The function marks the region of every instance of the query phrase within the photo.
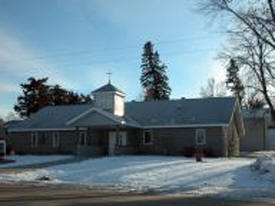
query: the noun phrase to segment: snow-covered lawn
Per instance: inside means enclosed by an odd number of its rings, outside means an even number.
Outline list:
[[[51,162],[68,159],[72,157],[73,156],[67,155],[14,155],[12,156],[7,156],[6,159],[13,160],[15,160],[15,162],[3,164],[0,164],[0,168],[10,168],[20,166],[36,164]]]
[[[167,192],[198,191],[205,191],[214,193],[231,190],[270,190],[275,191],[275,180],[267,177],[262,173],[256,171],[252,171],[250,165],[254,163],[256,159],[237,158],[233,159],[219,158],[207,159],[202,163],[198,163],[192,158],[161,156],[121,156],[117,157],[108,157],[88,160],[77,163],[55,166],[44,169],[40,169],[14,174],[0,174],[0,180],[27,181],[34,181],[46,175],[54,179],[50,183],[65,183],[82,184],[92,186],[110,186],[120,188],[127,188],[127,190],[144,191],[163,191]]]
[[[258,157],[257,157],[256,161],[251,165],[251,170],[259,174],[260,175],[264,176],[264,178],[269,180],[269,181],[274,183],[275,185],[275,158],[272,156],[265,154],[266,155],[262,155]]]

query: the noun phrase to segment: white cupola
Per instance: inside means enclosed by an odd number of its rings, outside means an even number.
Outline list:
[[[99,88],[92,92],[92,94],[94,98],[94,103],[95,107],[98,107],[110,112],[115,115],[120,116],[124,116],[124,109],[125,93],[118,89],[113,85],[112,85],[110,81],[109,82],[109,83]]]

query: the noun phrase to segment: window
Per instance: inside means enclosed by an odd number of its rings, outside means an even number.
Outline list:
[[[0,156],[7,154],[6,153],[6,144],[5,140],[0,140]]]
[[[149,131],[144,131],[143,134],[143,144],[146,144],[144,145],[148,144],[152,144],[153,143],[152,132],[148,130]]]
[[[206,143],[206,136],[205,129],[197,129],[196,132],[196,144],[198,145],[202,145]]]
[[[60,143],[60,133],[58,132],[53,132],[52,135],[52,140],[53,146],[54,148],[59,147]]]
[[[118,141],[118,145],[121,146],[126,146],[127,144],[127,136],[126,132],[119,132]]]
[[[32,148],[36,148],[38,145],[38,132],[34,132],[32,133],[31,134],[31,146]]]
[[[40,132],[39,143],[39,144],[43,145],[47,143],[48,135],[48,133],[46,132],[42,132],[41,134]]]
[[[87,133],[85,132],[80,132],[79,135],[79,144],[82,145],[86,145],[87,141]]]

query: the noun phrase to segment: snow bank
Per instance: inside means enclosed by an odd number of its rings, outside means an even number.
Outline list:
[[[256,161],[252,164],[251,165],[251,170],[258,173],[258,174],[262,176],[262,177],[275,182],[275,158],[269,155],[262,155],[258,157],[257,157]]]
[[[0,168],[10,168],[20,166],[36,164],[43,163],[51,162],[68,159],[72,157],[73,156],[67,155],[14,155],[12,156],[7,156],[6,158],[8,159],[15,160],[15,162],[13,162],[5,164],[0,164]]]
[[[248,191],[254,190],[263,191],[267,189],[275,191],[275,184],[262,178],[258,178],[259,175],[252,171],[249,166],[253,163],[255,159],[236,158],[232,159],[221,158],[205,159],[203,163],[197,163],[193,158],[163,156],[122,156],[118,157],[108,157],[88,160],[80,162],[55,166],[43,169],[33,170],[15,174],[0,174],[0,180],[40,182],[38,180],[46,176],[53,180],[45,183],[48,184],[72,184],[76,185],[80,184],[90,187],[97,187],[112,188],[117,190],[145,192],[151,191],[160,192],[169,192],[178,193],[190,191],[197,194],[213,193],[228,194],[224,192],[233,190]]]

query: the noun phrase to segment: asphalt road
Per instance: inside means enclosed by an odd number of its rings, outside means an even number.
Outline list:
[[[204,206],[266,206],[275,205],[275,203],[267,202],[232,201],[230,201],[213,197],[193,197],[181,195],[155,195],[133,194],[121,194],[110,192],[105,192],[76,188],[72,189],[43,187],[20,185],[12,185],[0,184],[0,206],[19,206],[23,205],[34,206],[85,206],[91,206],[95,205],[100,206],[139,206],[141,205],[150,206],[189,206],[197,205]]]

